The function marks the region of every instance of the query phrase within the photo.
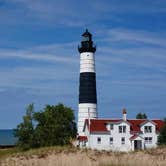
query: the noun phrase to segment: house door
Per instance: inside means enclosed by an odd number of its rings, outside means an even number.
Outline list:
[[[142,141],[140,140],[134,140],[134,149],[137,150],[142,149]]]

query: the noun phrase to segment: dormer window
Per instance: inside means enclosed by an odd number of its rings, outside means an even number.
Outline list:
[[[112,124],[110,124],[110,130],[113,130],[114,129],[114,125]]]
[[[114,124],[108,124],[110,123],[106,124],[106,127],[108,131],[110,131],[114,129]]]
[[[152,133],[152,126],[144,126],[144,133]]]
[[[126,126],[119,126],[119,133],[126,133]]]

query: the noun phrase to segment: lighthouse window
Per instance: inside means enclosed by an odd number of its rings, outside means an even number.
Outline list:
[[[87,36],[83,36],[82,39],[82,41],[89,41],[89,37]]]

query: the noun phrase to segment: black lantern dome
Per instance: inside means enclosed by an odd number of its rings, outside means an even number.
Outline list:
[[[80,53],[87,52],[93,52],[93,54],[96,50],[96,46],[94,46],[92,39],[92,35],[88,30],[87,28],[86,30],[82,35],[82,37],[81,46],[78,46],[78,50]]]

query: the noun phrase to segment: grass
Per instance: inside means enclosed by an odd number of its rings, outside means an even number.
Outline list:
[[[0,149],[0,159],[2,159],[2,158],[10,156],[19,152],[21,151],[17,148],[9,148],[7,149]]]
[[[126,153],[106,151],[101,151],[85,149],[79,149],[74,147],[68,146],[60,147],[62,146],[55,146],[51,147],[47,147],[35,149],[31,149],[27,151],[21,151],[21,150],[17,148],[5,149],[1,149],[0,152],[0,166],[2,162],[6,164],[2,165],[3,166],[23,166],[21,165],[28,166],[46,166],[44,165],[53,166],[108,166],[161,166],[165,166],[166,164],[166,146],[159,147],[156,149],[150,149],[143,151],[138,151]]]
[[[50,147],[45,147],[33,149],[31,149],[24,151],[16,147],[12,148],[0,149],[0,159],[3,159],[7,157],[23,156],[27,157],[28,155],[29,157],[35,155],[39,156],[42,155],[52,153],[52,152],[57,153],[61,153],[62,151],[64,152],[66,151],[71,152],[76,149],[69,146],[52,146]]]

